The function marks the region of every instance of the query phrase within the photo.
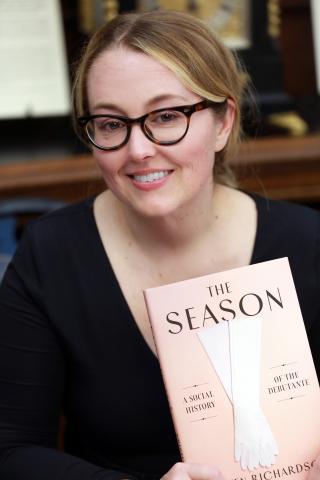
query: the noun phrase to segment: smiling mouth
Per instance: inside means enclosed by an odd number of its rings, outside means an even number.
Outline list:
[[[151,183],[162,179],[167,176],[172,172],[168,170],[164,170],[162,171],[158,171],[140,175],[130,175],[130,177],[134,179],[136,182],[143,183]]]

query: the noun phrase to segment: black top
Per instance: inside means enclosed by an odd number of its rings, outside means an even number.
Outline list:
[[[132,476],[140,478],[158,478],[179,460],[179,453],[157,360],[142,337],[132,317],[107,258],[95,224],[91,200],[65,208],[38,219],[27,229],[0,288],[0,480],[65,480],[118,479]],[[307,208],[286,203],[270,201],[254,196],[258,210],[258,229],[251,263],[255,263],[285,256],[289,258],[306,326],[318,371],[320,367],[320,213]],[[55,450],[59,416],[62,411],[68,419],[64,453]]]

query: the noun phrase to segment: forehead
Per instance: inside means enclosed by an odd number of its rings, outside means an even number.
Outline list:
[[[102,53],[95,61],[89,70],[87,83],[89,104],[91,108],[100,102],[116,104],[127,104],[132,106],[136,103],[145,104],[152,101],[153,98],[164,96],[176,96],[186,100],[196,99],[199,97],[185,87],[175,74],[168,68],[148,55],[144,53],[122,48],[116,48]]]

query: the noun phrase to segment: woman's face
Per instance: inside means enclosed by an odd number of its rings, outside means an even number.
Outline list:
[[[139,124],[134,124],[127,144],[115,151],[103,151],[94,147],[93,152],[108,187],[119,200],[139,214],[150,217],[168,215],[202,199],[207,195],[212,195],[213,183],[212,175],[214,163],[215,152],[223,149],[232,125],[233,111],[231,104],[224,119],[218,119],[210,108],[193,113],[190,119],[190,126],[187,134],[178,144],[167,146],[159,145],[151,142],[143,133]],[[197,103],[203,99],[183,85],[170,70],[146,54],[123,48],[116,48],[102,53],[93,64],[88,75],[88,95],[90,114],[105,114],[124,115],[131,118],[136,118],[156,109],[173,107]]]

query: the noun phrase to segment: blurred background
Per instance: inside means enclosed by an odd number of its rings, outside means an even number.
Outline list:
[[[23,226],[31,218],[58,206],[96,194],[104,187],[90,153],[73,133],[70,117],[70,91],[74,67],[88,38],[101,25],[123,11],[144,11],[158,8],[188,11],[208,23],[239,56],[250,74],[253,82],[257,113],[255,117],[243,110],[245,138],[238,155],[232,162],[242,188],[262,193],[274,198],[298,202],[320,209],[320,0],[175,0],[0,0],[0,239],[0,262],[11,255]]]

